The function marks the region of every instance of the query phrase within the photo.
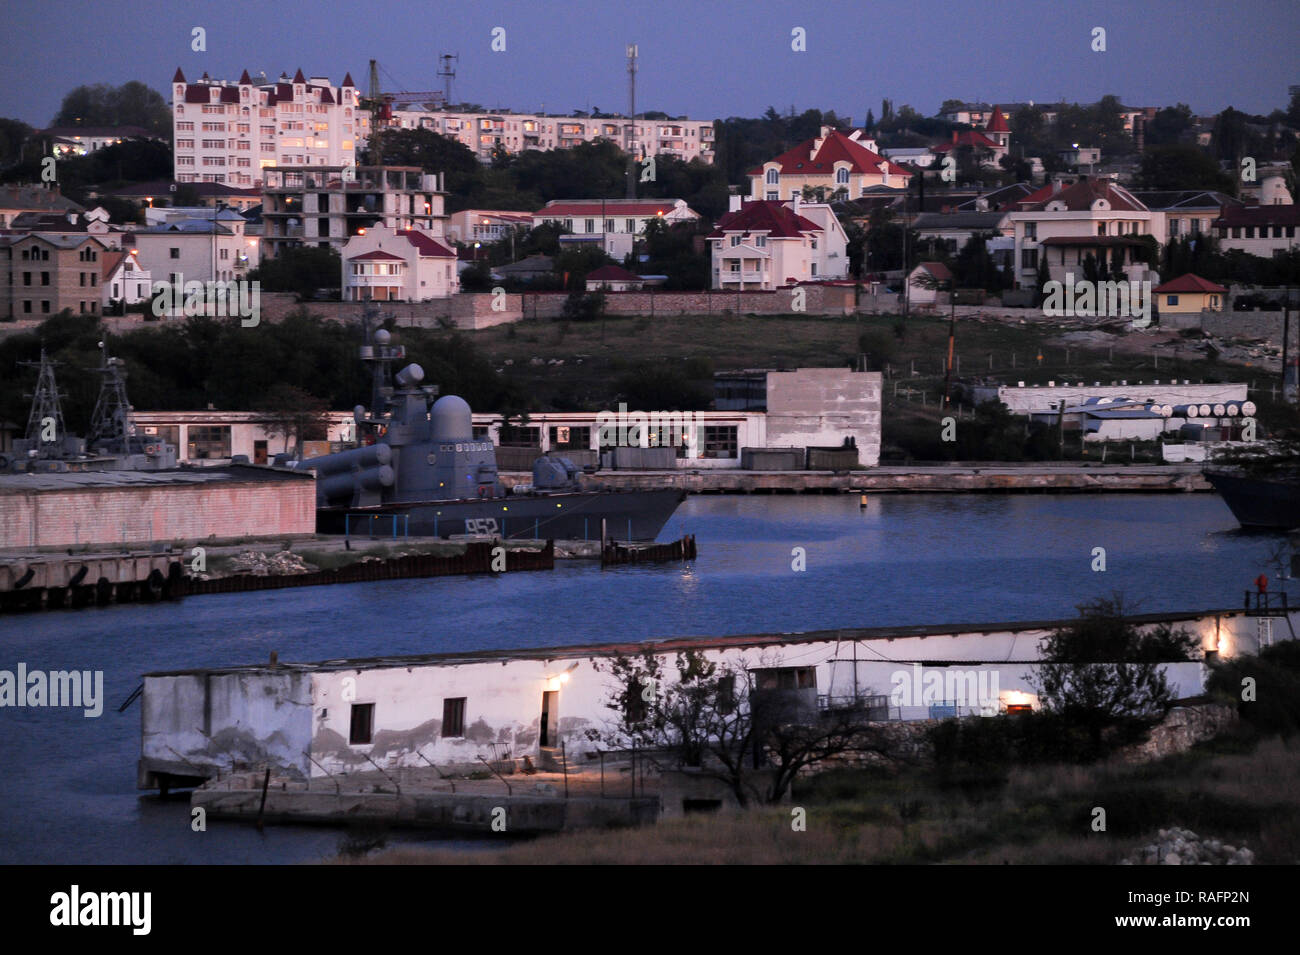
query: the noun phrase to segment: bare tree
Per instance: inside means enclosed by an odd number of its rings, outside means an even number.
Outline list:
[[[680,767],[689,767],[726,784],[741,807],[758,802],[779,803],[802,770],[848,752],[889,753],[887,741],[869,723],[865,706],[821,710],[805,696],[780,689],[759,689],[754,678],[755,669],[744,660],[721,665],[708,660],[701,651],[678,652],[675,660],[676,680],[664,680],[664,660],[648,648],[638,657],[616,656],[600,668],[613,677],[605,705],[617,715],[605,731],[593,731],[592,737],[616,746],[634,745],[661,750]]]

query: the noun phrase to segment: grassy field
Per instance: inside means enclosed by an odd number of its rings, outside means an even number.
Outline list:
[[[711,395],[713,372],[749,368],[853,365],[865,353],[866,367],[885,371],[884,445],[919,446],[908,431],[938,434],[947,350],[948,320],[938,315],[912,315],[904,325],[898,316],[725,316],[618,317],[587,323],[528,320],[468,334],[476,349],[523,388],[532,411],[609,409],[627,397],[628,376],[646,366],[680,375],[699,395]],[[992,377],[1003,381],[1042,384],[1052,381],[1149,381],[1175,378],[1196,381],[1245,381],[1257,389],[1250,395],[1260,406],[1260,419],[1266,428],[1272,425],[1281,404],[1268,401],[1268,387],[1280,385],[1280,376],[1250,367],[1211,360],[1187,348],[1156,353],[1151,346],[1168,335],[1139,333],[1119,337],[1112,346],[1088,348],[1055,342],[1062,330],[1052,323],[1024,324],[970,318],[957,320],[953,377]],[[401,334],[428,337],[432,345],[449,330],[401,330]]]
[[[569,833],[516,843],[502,849],[464,852],[399,848],[364,859],[365,864],[798,864],[839,863],[1114,864],[1153,838],[1157,829],[1178,826],[1255,851],[1257,864],[1294,864],[1300,861],[1300,743],[1273,738],[1254,744],[1242,739],[1224,738],[1177,756],[1142,766],[1115,764],[1018,769],[988,785],[961,785],[921,770],[896,775],[860,770],[837,770],[806,780],[796,792],[793,805],[807,809],[807,831],[792,831],[790,807],[690,816],[639,829]],[[1092,810],[1106,808],[1107,831],[1092,832]]]

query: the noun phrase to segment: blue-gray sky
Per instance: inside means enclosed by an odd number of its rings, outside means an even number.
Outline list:
[[[733,3],[714,0],[384,2],[225,0],[221,2],[6,0],[0,52],[0,113],[41,127],[53,117],[65,92],[79,84],[140,79],[166,95],[173,70],[233,79],[243,70],[327,75],[337,84],[348,70],[364,90],[370,57],[380,60],[384,89],[439,90],[437,56],[446,51],[460,56],[453,97],[496,108],[623,111],[627,102],[624,46],[639,44],[638,109],[659,109],[696,118],[760,115],[768,106],[832,109],[860,124],[869,106],[879,115],[882,97],[932,115],[946,97],[990,101],[1091,101],[1113,92],[1130,106],[1188,103],[1199,113],[1229,106],[1259,113],[1287,105],[1287,85],[1300,83],[1300,4],[1293,0],[747,0]],[[191,29],[205,28],[207,52],[191,51]],[[807,52],[791,51],[792,28],[806,29]],[[1091,50],[1093,27],[1106,29],[1106,52]],[[505,28],[506,51],[491,51],[493,28]]]

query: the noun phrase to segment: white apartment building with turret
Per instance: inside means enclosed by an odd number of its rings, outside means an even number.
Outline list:
[[[172,81],[174,169],[177,182],[209,182],[244,188],[262,185],[262,170],[271,166],[342,166],[354,164],[357,149],[363,147],[369,132],[370,114],[359,105],[359,93],[349,73],[337,88],[326,77],[305,77],[300,69],[292,79],[283,73],[277,82],[254,81],[245,69],[238,82],[213,80],[205,73],[198,82],[188,83],[179,67]]]

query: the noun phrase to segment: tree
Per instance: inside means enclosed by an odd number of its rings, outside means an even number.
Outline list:
[[[252,271],[250,278],[261,281],[264,290],[270,292],[293,292],[304,298],[314,298],[319,289],[341,289],[342,278],[340,254],[336,249],[311,246],[299,246],[285,248],[277,257],[262,260],[257,268]]]
[[[65,95],[58,113],[49,124],[54,127],[137,126],[170,140],[172,129],[172,111],[160,94],[139,81],[130,81],[118,87],[102,84],[78,86]]]
[[[1120,594],[1079,605],[1079,620],[1053,632],[1042,644],[1042,664],[1031,680],[1045,710],[1062,716],[1067,723],[1085,730],[1092,750],[1082,755],[1094,758],[1103,755],[1108,746],[1136,740],[1163,715],[1174,695],[1163,668],[1167,664],[1195,659],[1196,638],[1165,623],[1146,631],[1133,622]]]
[[[1144,135],[1146,147],[1178,144],[1181,140],[1183,134],[1192,127],[1194,119],[1191,109],[1187,104],[1180,103],[1175,106],[1162,108],[1156,112],[1146,126]]]
[[[885,741],[868,724],[866,707],[808,708],[801,692],[760,688],[746,661],[717,665],[698,651],[679,652],[674,660],[675,680],[665,680],[663,660],[649,648],[638,657],[617,656],[598,667],[615,679],[607,688],[606,705],[616,717],[604,731],[592,730],[591,738],[616,746],[657,750],[674,767],[688,767],[726,784],[740,806],[781,801],[801,771],[849,751],[888,751]]]
[[[321,399],[293,385],[281,382],[269,389],[253,410],[265,414],[265,428],[269,436],[282,435],[285,439],[287,449],[296,455],[300,453],[302,440],[320,440],[328,434],[329,408]]]
[[[1149,148],[1143,156],[1137,177],[1142,186],[1149,189],[1190,190],[1203,189],[1233,193],[1236,181],[1231,175],[1222,171],[1217,162],[1198,147],[1190,144],[1173,144]]]
[[[27,124],[15,119],[0,118],[0,170],[15,165],[23,159],[23,147],[34,130]]]

